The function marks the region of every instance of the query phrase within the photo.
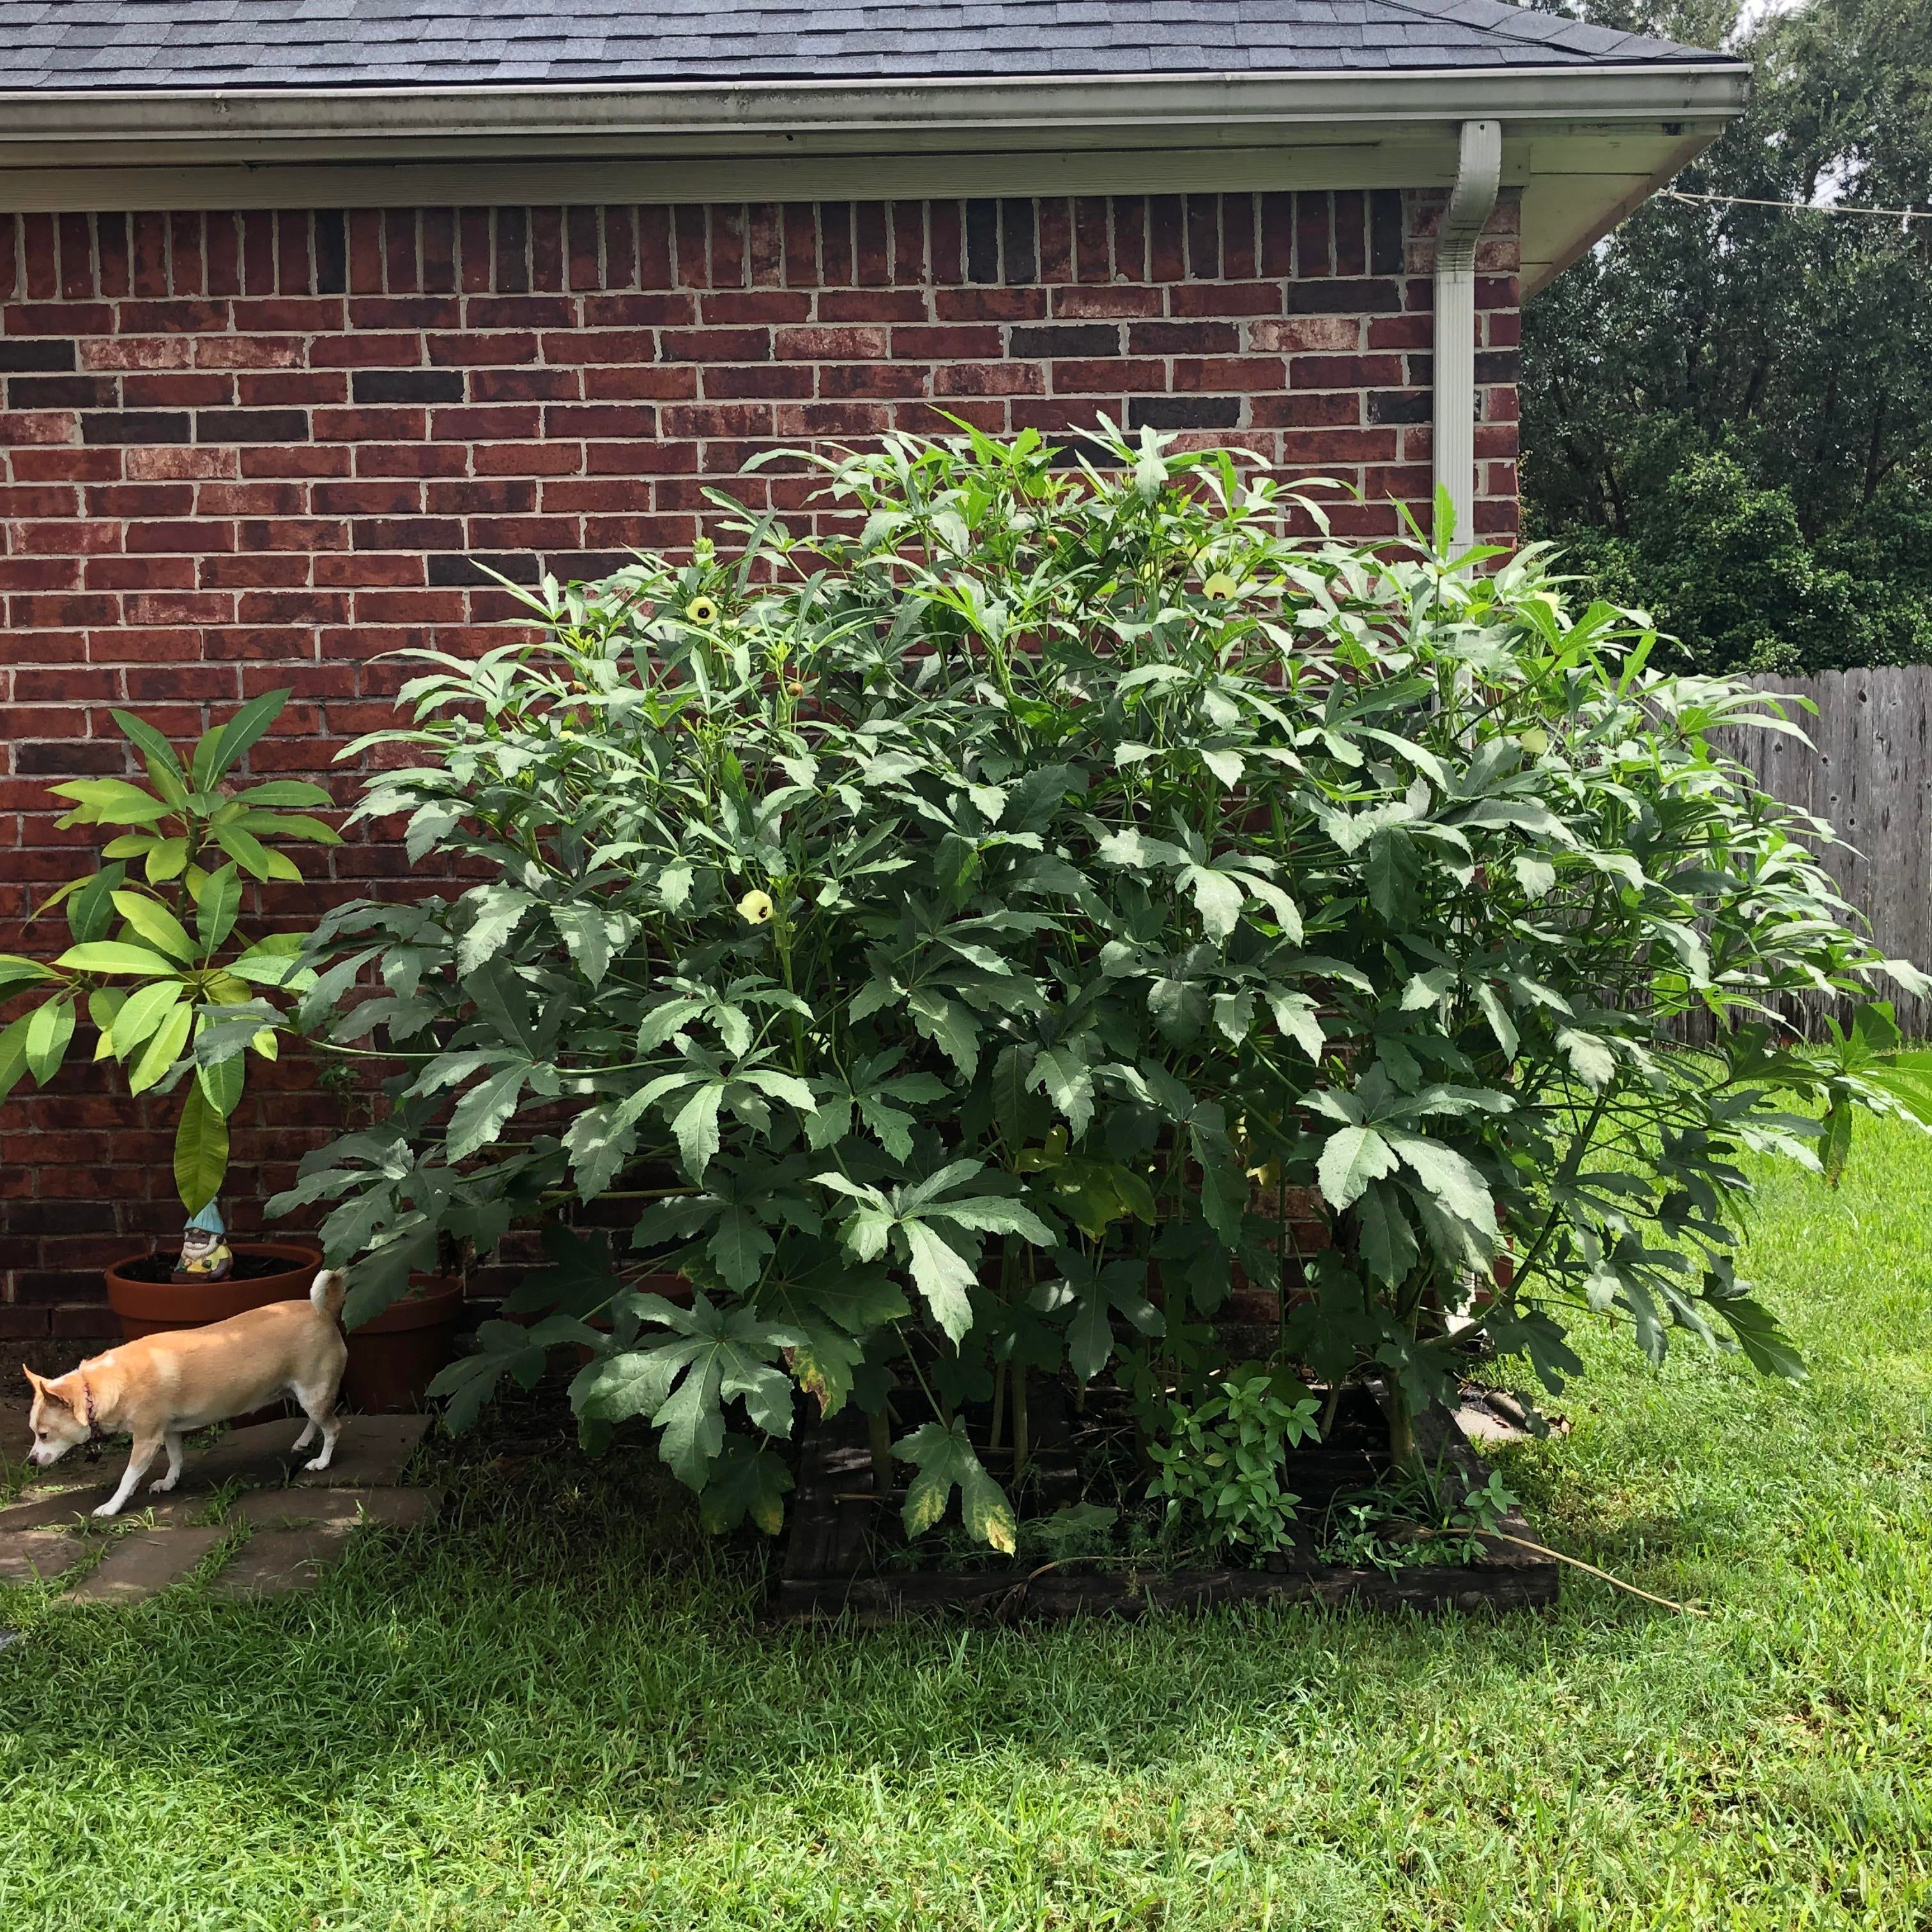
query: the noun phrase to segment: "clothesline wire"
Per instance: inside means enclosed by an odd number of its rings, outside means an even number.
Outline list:
[[[1664,197],[1685,203],[1717,203],[1774,208],[1790,212],[1810,212],[1833,216],[1860,216],[1900,220],[1903,221],[1932,220],[1932,210],[1908,208],[1876,208],[1856,206],[1793,203],[1786,201],[1726,195],[1700,194],[1672,189],[1662,190]]]

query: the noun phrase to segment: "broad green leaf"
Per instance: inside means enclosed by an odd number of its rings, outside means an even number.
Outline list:
[[[67,903],[66,916],[70,932],[76,944],[104,939],[114,925],[113,894],[122,888],[125,876],[125,867],[118,864],[110,864],[86,880],[80,883]]]
[[[49,999],[29,1016],[25,1045],[26,1064],[38,1084],[45,1085],[58,1070],[76,1028],[75,1004],[70,997]]]
[[[473,1425],[506,1373],[529,1387],[540,1376],[548,1360],[545,1348],[532,1344],[530,1331],[515,1322],[490,1321],[478,1330],[479,1352],[459,1358],[442,1369],[428,1385],[428,1394],[445,1400],[443,1426],[452,1436]]]
[[[140,988],[125,999],[114,1016],[111,1036],[112,1048],[116,1057],[124,1060],[136,1046],[151,1038],[167,1015],[182,1000],[188,989],[182,981],[170,978]]]
[[[171,1071],[186,1046],[193,1016],[192,1006],[183,1003],[171,1007],[133,1064],[129,1076],[130,1091],[138,1094],[157,1084]]]
[[[186,1085],[175,1142],[172,1166],[178,1194],[184,1208],[192,1215],[217,1197],[225,1176],[229,1160],[229,1131],[224,1114],[209,1105],[198,1078]]]
[[[1279,1030],[1299,1045],[1312,1063],[1318,1064],[1325,1046],[1325,1034],[1319,1020],[1316,1002],[1306,994],[1270,988],[1264,995]]]
[[[138,937],[182,964],[190,964],[196,957],[194,946],[181,924],[166,908],[139,892],[123,890],[112,894],[113,907]]]
[[[317,975],[302,964],[298,953],[286,950],[269,940],[266,940],[229,963],[226,972],[250,984],[306,992],[316,982]]]
[[[1402,1204],[1399,1188],[1378,1179],[1370,1183],[1355,1204],[1362,1262],[1375,1276],[1390,1287],[1406,1281],[1419,1257],[1419,1246]]]
[[[466,1091],[454,1105],[446,1133],[446,1155],[450,1162],[459,1161],[495,1142],[516,1110],[521,1092],[532,1070],[528,1062],[520,1062],[504,1068]]]
[[[1472,994],[1492,1032],[1506,1056],[1514,1060],[1519,1046],[1519,1033],[1496,989],[1486,981],[1478,980],[1472,985]]]
[[[290,838],[302,842],[338,845],[343,842],[340,835],[328,825],[308,814],[262,811],[247,811],[232,822],[265,841],[272,838]]]
[[[26,1036],[32,1016],[22,1016],[0,1030],[0,1100],[9,1095],[27,1072]]]
[[[1364,1126],[1348,1126],[1329,1136],[1318,1160],[1318,1179],[1324,1197],[1337,1209],[1349,1208],[1360,1197],[1370,1181],[1393,1173],[1397,1162],[1393,1150],[1376,1129]]]
[[[1730,1325],[1743,1352],[1761,1373],[1797,1380],[1808,1379],[1808,1372],[1801,1356],[1769,1311],[1750,1296],[1712,1296],[1709,1300]]]
[[[860,1094],[856,1102],[859,1114],[890,1155],[901,1162],[910,1159],[912,1150],[911,1130],[914,1116],[869,1094]],[[814,1150],[833,1144],[844,1132],[842,1129],[830,1140],[814,1140]],[[849,1111],[845,1117],[849,1124]]]
[[[57,976],[50,969],[39,962],[21,956],[0,954],[0,996],[5,996],[20,985],[48,981]]]
[[[232,1054],[211,1063],[205,1062],[198,1065],[196,1078],[200,1090],[211,1108],[225,1120],[231,1116],[242,1094],[245,1082],[245,1060],[241,1054]]]
[[[171,802],[178,806],[186,802],[187,791],[183,782],[184,773],[170,742],[164,733],[134,713],[115,709],[109,713],[117,728],[142,752],[152,777],[165,794],[171,794]]]
[[[915,1283],[944,1332],[956,1345],[962,1341],[971,1328],[973,1318],[970,1294],[976,1279],[972,1266],[934,1230],[916,1220],[900,1222],[898,1229],[908,1248],[910,1270]]]
[[[504,884],[473,889],[459,903],[467,910],[469,922],[457,942],[457,970],[460,976],[471,974],[500,952],[520,921],[537,902],[532,894]]]
[[[766,1534],[776,1536],[784,1523],[784,1496],[793,1489],[794,1480],[782,1458],[773,1451],[734,1438],[724,1444],[699,1500],[700,1524],[713,1535],[729,1532],[748,1517]]]
[[[985,1471],[968,1436],[963,1420],[956,1418],[950,1425],[929,1420],[892,1447],[893,1457],[913,1463],[916,1470],[903,1507],[902,1518],[908,1534],[918,1537],[940,1521],[956,1489],[962,1494],[962,1514],[969,1532],[1004,1553],[1012,1555],[1017,1547],[1017,1522],[1012,1508],[994,1480]]]
[[[196,908],[196,929],[202,958],[211,957],[224,944],[234,929],[242,898],[242,887],[237,868],[232,862],[205,875],[192,896]]]
[[[1424,868],[1421,854],[1411,835],[1399,828],[1378,831],[1370,841],[1364,875],[1369,899],[1377,914],[1390,924],[1405,924],[1416,917]]]
[[[1094,1119],[1095,1088],[1093,1074],[1083,1055],[1070,1043],[1041,1050],[1034,1058],[1030,1084],[1041,1084],[1059,1112],[1066,1119],[1070,1134],[1076,1142],[1084,1134]]]
[[[1463,1154],[1444,1143],[1385,1124],[1380,1130],[1400,1159],[1446,1210],[1470,1225],[1492,1244],[1496,1221],[1494,1203],[1480,1171]]]
[[[198,789],[206,790],[252,747],[275,722],[292,692],[290,687],[266,693],[242,706],[224,724],[205,734],[197,748],[193,762],[193,775]]]
[[[98,1034],[94,1058],[96,1063],[113,1057],[112,1028],[127,997],[116,989],[99,987],[89,993],[87,1000],[88,1014]]]
[[[695,1182],[701,1182],[706,1169],[718,1150],[720,1142],[718,1117],[725,1084],[720,1081],[700,1086],[677,1111],[670,1124],[686,1173]]]
[[[1189,864],[1179,874],[1180,882],[1191,892],[1202,919],[1204,932],[1213,938],[1222,938],[1232,933],[1240,920],[1244,897],[1241,885],[1225,873],[1206,867]]]
[[[592,1362],[580,1372],[572,1385],[571,1400],[578,1414],[615,1423],[637,1414],[654,1415],[667,1397],[678,1373],[690,1359],[690,1344],[680,1343],[623,1352]]]
[[[762,1273],[765,1258],[774,1252],[774,1244],[754,1213],[745,1208],[734,1205],[722,1215],[706,1250],[726,1284],[740,1292],[754,1286]]]
[[[62,823],[148,826],[170,815],[170,806],[137,785],[120,778],[77,781],[50,788],[52,795],[73,801],[74,808]]]
[[[965,1078],[971,1078],[977,1062],[979,1028],[964,1006],[927,988],[916,988],[907,996],[906,1004],[916,1030],[946,1052]]]
[[[1616,1058],[1610,1046],[1600,1037],[1573,1028],[1563,1028],[1558,1032],[1556,1042],[1565,1055],[1572,1070],[1583,1083],[1593,1090],[1600,1089],[1616,1075]]]
[[[148,850],[144,864],[145,875],[150,884],[163,884],[182,876],[188,863],[188,843],[184,836],[159,840]]]
[[[641,1091],[622,1101],[610,1102],[584,1110],[576,1116],[563,1136],[580,1198],[588,1202],[604,1192],[633,1155],[636,1137],[634,1124],[646,1105]]]
[[[253,877],[265,881],[301,882],[302,875],[298,868],[285,855],[266,847],[250,832],[236,825],[230,824],[212,826],[212,836],[224,852]]]
[[[610,944],[604,915],[597,908],[580,905],[552,906],[553,923],[585,980],[594,988],[601,984],[610,962]]]
[[[77,971],[110,974],[136,974],[146,976],[173,975],[178,970],[176,964],[161,953],[122,941],[97,941],[70,947],[58,958],[55,964]]]
[[[236,794],[234,802],[250,809],[266,808],[334,808],[334,801],[330,793],[321,786],[304,781],[285,779],[266,782]]]

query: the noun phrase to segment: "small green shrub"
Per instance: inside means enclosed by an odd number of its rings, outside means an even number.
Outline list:
[[[1304,1395],[1292,1402],[1276,1394],[1274,1378],[1266,1373],[1240,1375],[1217,1384],[1216,1392],[1198,1405],[1171,1404],[1164,1441],[1149,1445],[1157,1472],[1148,1487],[1150,1498],[1166,1500],[1169,1519],[1197,1517],[1211,1544],[1242,1546],[1264,1556],[1284,1549],[1290,1544],[1299,1497],[1282,1481],[1286,1452],[1318,1433],[1318,1402]]]

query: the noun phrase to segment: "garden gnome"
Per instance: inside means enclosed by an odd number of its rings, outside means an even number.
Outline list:
[[[214,1281],[230,1275],[234,1258],[225,1238],[225,1227],[218,1208],[212,1201],[190,1219],[184,1228],[182,1250],[172,1280],[178,1282]]]

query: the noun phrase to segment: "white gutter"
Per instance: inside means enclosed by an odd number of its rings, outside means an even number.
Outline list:
[[[934,128],[1058,133],[1074,128],[1117,128],[1130,144],[1174,127],[1421,123],[1442,128],[1476,116],[1520,121],[1655,122],[1736,115],[1744,105],[1750,69],[1739,61],[1434,70],[925,80],[651,82],[598,86],[0,90],[2,143],[70,148],[112,141],[206,144],[220,148],[308,140],[380,147],[401,136],[459,144],[536,135],[568,147],[586,140],[734,135],[770,137],[832,130],[930,134]]]
[[[1435,487],[1448,492],[1454,511],[1454,550],[1474,541],[1475,463],[1474,448],[1476,255],[1479,238],[1497,201],[1501,171],[1501,124],[1493,118],[1464,121],[1460,130],[1458,172],[1438,230],[1434,282],[1433,418],[1432,444]]]

